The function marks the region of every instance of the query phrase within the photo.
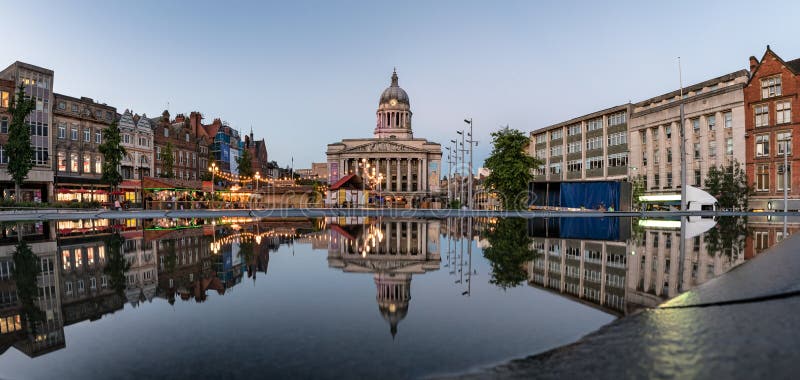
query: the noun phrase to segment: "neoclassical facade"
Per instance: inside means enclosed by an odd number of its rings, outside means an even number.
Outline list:
[[[442,152],[440,144],[420,138],[414,138],[411,123],[412,115],[409,96],[398,84],[398,75],[393,71],[390,86],[384,90],[380,98],[376,116],[376,125],[373,138],[345,139],[327,146],[328,180],[332,184],[348,174],[364,176],[374,189],[384,192],[388,202],[398,204],[406,204],[414,199],[423,199],[440,193],[439,182]]]

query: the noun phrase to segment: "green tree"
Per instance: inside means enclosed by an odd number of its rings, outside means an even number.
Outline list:
[[[491,245],[483,250],[484,258],[490,261],[491,275],[490,283],[505,289],[518,286],[529,277],[524,265],[535,258],[536,253],[531,247],[532,240],[527,233],[527,220],[518,218],[504,218],[498,220],[494,228],[490,228],[486,238]]]
[[[35,334],[36,322],[44,321],[44,314],[35,302],[39,294],[39,290],[37,280],[40,270],[40,265],[39,258],[32,251],[29,245],[21,240],[17,245],[13,257],[14,265],[13,276],[17,289],[17,293],[21,306],[21,310],[26,322]],[[21,228],[18,227],[18,234],[22,233]]]
[[[239,157],[236,158],[237,168],[238,168],[239,176],[247,177],[251,177],[255,174],[254,170],[252,166],[252,156],[249,150],[244,149]]]
[[[121,146],[121,136],[118,124],[115,120],[110,126],[103,130],[103,141],[98,148],[99,151],[103,156],[102,174],[101,181],[110,185],[113,189],[117,188],[123,179],[119,169],[122,160],[126,153],[126,149]]]
[[[705,181],[707,191],[713,196],[717,198],[718,203],[721,208],[737,210],[746,210],[748,205],[749,197],[753,192],[753,187],[748,182],[745,171],[737,161],[735,161],[727,166],[712,166],[708,172]]]
[[[168,142],[162,151],[160,158],[162,162],[162,171],[160,176],[163,178],[174,178],[174,158],[172,144]]]
[[[485,181],[485,187],[494,188],[498,195],[503,206],[507,210],[515,210],[527,208],[526,202],[528,198],[528,187],[533,178],[532,171],[541,164],[539,160],[525,153],[525,149],[529,143],[529,139],[525,134],[518,130],[506,127],[491,134],[493,147],[491,154],[485,161],[485,166],[492,171]]]
[[[736,217],[723,217],[717,219],[717,224],[707,232],[705,234],[703,239],[706,245],[707,251],[709,255],[724,255],[730,258],[734,252],[744,253],[746,239],[750,233],[747,227],[747,217],[740,216]]]
[[[117,231],[105,239],[108,255],[108,260],[103,272],[109,276],[111,288],[118,294],[123,294],[126,288],[126,273],[130,268],[130,263],[124,257],[124,253],[122,247],[125,239]]]
[[[646,185],[644,181],[644,177],[642,175],[638,175],[632,179],[632,202],[635,208],[641,210],[643,206],[642,202],[640,201],[640,197],[644,195],[646,189]]]
[[[36,105],[34,100],[24,94],[24,85],[20,84],[16,95],[10,104],[11,122],[8,133],[8,140],[5,147],[6,154],[9,160],[6,170],[15,182],[15,201],[19,202],[22,199],[20,195],[21,187],[29,172],[33,167],[34,149],[31,143],[30,132],[30,128],[26,122],[26,117],[34,110]]]

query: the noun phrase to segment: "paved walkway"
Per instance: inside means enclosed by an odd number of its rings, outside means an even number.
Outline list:
[[[64,209],[34,209],[14,210],[8,209],[0,210],[0,221],[51,220],[155,218],[216,218],[224,216],[265,217],[379,217],[416,218],[486,217],[554,218],[559,217],[627,217],[662,218],[672,218],[685,215],[694,216],[719,216],[762,215],[766,213],[715,212],[705,211],[669,212],[611,212],[589,211],[501,211],[479,210],[427,209],[358,209],[320,208],[276,208],[272,209],[218,209],[208,210],[204,209],[192,210],[145,210],[131,211]],[[769,215],[778,216],[783,214],[779,212],[774,212]],[[789,215],[797,216],[796,211]]]
[[[797,378],[800,370],[800,233],[750,261],[660,306],[616,321],[570,345],[475,373],[457,376],[470,379],[593,378],[715,378],[768,379]]]

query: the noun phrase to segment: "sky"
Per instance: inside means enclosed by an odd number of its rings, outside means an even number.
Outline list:
[[[612,106],[644,100],[678,88],[677,56],[681,57],[684,84],[691,84],[745,68],[751,55],[761,58],[767,44],[785,60],[800,58],[799,25],[800,1],[642,1],[620,2],[574,1],[252,1],[36,1],[0,0],[5,37],[0,44],[0,66],[18,60],[55,70],[54,91],[71,96],[86,96],[118,108],[154,116],[168,108],[171,114],[201,111],[208,122],[218,117],[246,134],[252,128],[257,138],[265,138],[270,158],[283,166],[310,167],[311,162],[325,162],[326,145],[347,138],[372,137],[379,95],[389,84],[393,67],[411,100],[414,136],[445,144],[465,127],[464,118],[474,119],[476,171],[491,151],[490,133],[506,126],[527,132]]]

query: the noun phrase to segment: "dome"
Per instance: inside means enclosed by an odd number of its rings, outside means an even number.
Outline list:
[[[393,98],[399,103],[410,105],[410,101],[408,95],[398,84],[398,76],[394,70],[391,79],[391,85],[384,90],[380,98],[379,105],[389,103]]]

